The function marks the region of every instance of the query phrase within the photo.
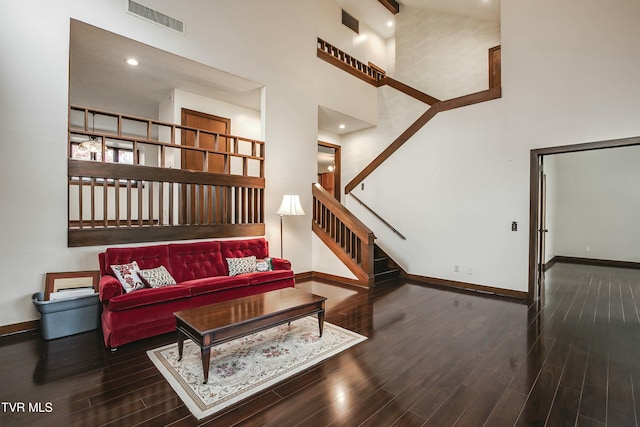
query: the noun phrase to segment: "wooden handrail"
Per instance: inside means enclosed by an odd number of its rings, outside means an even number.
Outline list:
[[[381,216],[365,203],[360,199],[352,193],[349,193],[350,196],[354,198],[357,202],[367,210],[375,217],[380,221],[403,240],[406,240],[406,237]]]
[[[375,237],[372,231],[317,183],[312,185],[313,202],[312,217],[312,230],[341,260],[354,274],[363,286],[372,286],[374,282],[374,243]]]
[[[439,112],[446,111],[491,100],[496,99],[501,97],[501,88],[495,88],[444,101],[440,101],[435,103],[407,129],[372,161],[357,175],[345,186],[345,194],[349,193],[405,143],[414,135]]]
[[[420,91],[409,86],[390,77],[386,76],[380,80],[380,85],[387,85],[412,97],[429,105],[432,105],[440,101],[440,100],[427,94]]]
[[[386,74],[381,68],[374,65],[368,65],[322,39],[317,38],[317,56],[335,66],[344,70],[370,84],[375,86],[379,86],[379,82]]]

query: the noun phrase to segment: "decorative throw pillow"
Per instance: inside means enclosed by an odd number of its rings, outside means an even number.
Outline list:
[[[136,290],[144,288],[144,284],[138,273],[140,269],[136,261],[127,264],[115,265],[111,265],[111,268],[118,279],[121,283],[126,293],[132,292]]]
[[[260,272],[271,271],[273,270],[272,259],[273,258],[268,257],[267,258],[256,260],[256,271]]]
[[[233,276],[244,273],[255,272],[256,270],[256,256],[249,256],[251,257],[237,258],[226,258],[228,265],[229,272],[229,276]]]
[[[150,269],[140,270],[138,273],[139,275],[146,284],[152,288],[158,288],[162,287],[176,284],[175,280],[164,266],[161,266],[156,268]]]

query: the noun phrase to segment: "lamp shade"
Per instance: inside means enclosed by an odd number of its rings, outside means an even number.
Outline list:
[[[301,205],[299,195],[284,195],[280,206],[276,213],[280,215],[305,215]]]

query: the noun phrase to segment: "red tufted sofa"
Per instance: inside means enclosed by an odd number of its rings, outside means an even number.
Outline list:
[[[255,255],[259,260],[268,256],[268,242],[262,238],[241,240],[215,241],[121,248],[109,248],[99,255],[100,272],[101,276],[99,294],[103,307],[102,314],[102,328],[106,347],[113,349],[123,344],[176,330],[174,312],[194,307],[293,286],[294,280],[290,262],[279,258],[272,258],[273,271],[249,273],[229,277],[226,258],[237,258]],[[120,282],[115,276],[110,266],[128,263],[135,260],[141,269],[147,269],[165,266],[178,284],[159,288],[147,288],[125,293]]]

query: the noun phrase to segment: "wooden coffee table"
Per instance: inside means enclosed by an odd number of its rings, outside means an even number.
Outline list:
[[[204,383],[208,382],[210,355],[211,347],[243,336],[283,324],[309,315],[318,314],[319,333],[322,337],[326,298],[312,294],[293,288],[287,288],[181,311],[175,313],[178,336],[179,361],[182,357],[184,340],[189,339],[200,346],[204,379]]]

